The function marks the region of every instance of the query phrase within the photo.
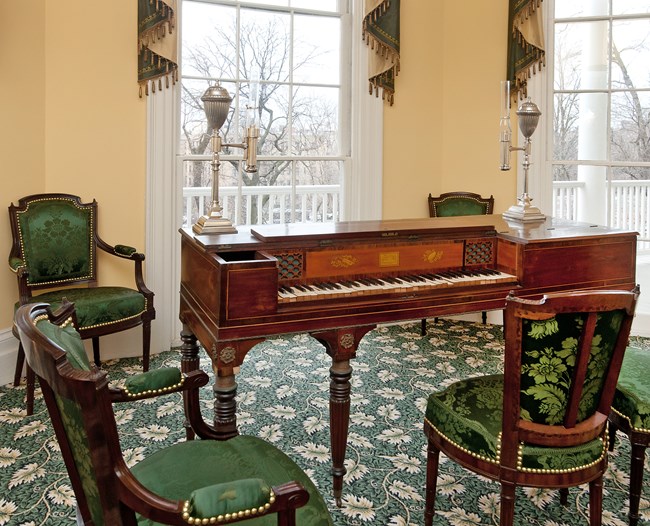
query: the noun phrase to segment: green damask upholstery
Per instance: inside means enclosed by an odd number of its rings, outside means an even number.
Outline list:
[[[498,463],[499,435],[502,429],[503,393],[503,375],[489,375],[458,381],[443,391],[429,396],[425,417],[428,422],[435,427],[438,433],[477,456],[482,456]],[[527,469],[542,469],[557,470],[585,466],[601,457],[606,446],[599,438],[586,444],[573,448],[557,448],[523,445],[522,468]]]
[[[139,481],[150,490],[155,493],[170,499],[189,500],[192,492],[196,489],[239,479],[257,478],[262,472],[266,484],[273,485],[292,480],[300,482],[310,494],[310,501],[297,511],[296,524],[314,526],[328,526],[332,524],[325,503],[313,483],[296,464],[277,448],[261,439],[250,436],[237,436],[226,441],[198,440],[180,443],[151,455],[133,467],[132,471]],[[240,523],[253,526],[274,525],[278,522],[275,514]],[[140,517],[138,524],[142,526],[153,526],[158,524]]]
[[[550,320],[540,321],[523,320],[524,334],[522,343],[521,418],[532,421],[552,425],[561,424],[564,418],[575,364],[575,360],[580,332],[586,318],[586,314],[560,314]],[[599,313],[587,369],[586,384],[579,407],[578,423],[594,411],[600,400],[596,397],[600,392],[605,377],[603,373],[609,364],[624,315],[622,311]]]
[[[641,518],[640,509],[641,497],[643,493],[646,450],[650,443],[650,383],[649,379],[650,363],[650,351],[628,346],[625,353],[609,418],[612,431],[610,437],[610,450],[614,448],[617,430],[621,431],[627,435],[631,446],[630,459],[629,486],[629,510],[628,514],[630,526],[636,526]]]
[[[105,526],[97,481],[91,460],[91,452],[83,422],[82,411],[78,403],[72,400],[55,395],[55,399],[61,417],[64,430],[70,444],[71,453],[78,473],[91,516],[95,526]]]
[[[23,257],[30,270],[28,281],[30,285],[52,282],[62,283],[66,281],[92,277],[94,271],[92,267],[92,209],[74,207],[69,201],[44,199],[30,203],[28,210],[19,215],[19,230]]]
[[[612,407],[615,411],[628,418],[634,430],[650,434],[650,352],[634,347],[627,347]]]
[[[41,294],[35,297],[35,301],[40,301],[50,304],[54,311],[61,305],[63,297],[75,304],[77,315],[77,321],[79,329],[86,329],[110,324],[141,315],[146,310],[147,302],[144,296],[136,290],[123,287],[96,287],[92,288],[86,288],[58,290]],[[18,303],[14,306],[18,309]]]

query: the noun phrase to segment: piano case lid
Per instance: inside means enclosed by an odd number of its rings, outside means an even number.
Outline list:
[[[494,224],[481,222],[477,224],[476,219],[465,222],[460,217],[446,218],[395,220],[384,220],[340,222],[334,223],[298,223],[275,225],[260,225],[251,227],[251,234],[260,241],[266,242],[295,240],[368,239],[376,238],[381,239],[392,239],[409,238],[425,236],[448,237],[488,237],[497,235]]]

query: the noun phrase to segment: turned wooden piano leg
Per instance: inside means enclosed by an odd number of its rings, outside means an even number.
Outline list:
[[[361,327],[338,329],[314,332],[310,335],[324,345],[333,362],[330,371],[330,435],[332,462],[333,494],[337,506],[342,507],[342,500],[343,478],[346,472],[344,465],[348,434],[350,409],[350,400],[352,368],[349,359],[356,357],[356,350],[362,337],[376,326],[372,325]]]
[[[346,472],[344,465],[345,455],[349,425],[350,399],[352,369],[347,359],[343,361],[335,361],[330,369],[330,405],[329,409],[331,432],[331,453],[333,461],[331,471],[333,478],[333,495],[339,508],[342,504],[342,494],[343,478]]]
[[[214,426],[219,436],[224,439],[231,438],[238,435],[236,411],[236,402],[237,386],[234,374],[222,376],[217,376],[213,387],[214,397]]]
[[[184,374],[199,369],[199,347],[197,339],[185,324],[184,324],[180,334],[181,336],[182,344],[180,349],[181,355],[181,370]],[[194,430],[192,428],[189,420],[186,415],[184,426],[186,431],[186,436],[187,440],[192,440],[195,436]],[[184,391],[183,395],[184,399],[184,404],[188,405],[187,395]]]

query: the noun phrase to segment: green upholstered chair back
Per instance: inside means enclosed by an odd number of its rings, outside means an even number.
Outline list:
[[[39,379],[44,398],[47,405],[82,516],[92,518],[93,524],[98,526],[109,524],[103,510],[111,508],[110,503],[116,495],[112,476],[107,476],[107,471],[113,465],[111,460],[119,449],[111,452],[111,434],[117,441],[117,428],[111,412],[105,410],[110,403],[106,373],[91,367],[81,339],[72,322],[73,304],[67,303],[54,316],[45,304],[38,305],[30,304],[20,307],[16,315],[16,323],[29,366],[34,370]],[[79,495],[85,495],[85,502],[80,502]]]
[[[523,319],[521,382],[520,389],[521,417],[527,420],[549,425],[562,425],[566,418],[569,401],[580,358],[580,340],[591,336],[584,333],[588,317],[586,312],[561,314],[546,320],[537,320]],[[594,413],[598,407],[607,372],[625,313],[621,310],[596,313],[596,323],[588,352],[586,372],[578,403],[577,424]]]
[[[19,206],[10,206],[10,214],[15,241],[19,243],[19,254],[29,271],[28,286],[49,286],[91,281],[96,279],[94,230],[96,225],[96,202],[83,205],[77,197],[60,194],[32,196],[20,200]]]
[[[493,213],[494,200],[493,196],[485,198],[478,194],[469,192],[448,192],[436,197],[429,194],[428,200],[430,217],[442,217],[472,215],[487,215]]]
[[[506,342],[504,376],[504,436],[507,429],[525,429],[526,436],[513,439],[529,442],[539,440],[538,444],[565,447],[577,445],[602,435],[610,409],[631,326],[638,293],[636,288],[633,292],[613,291],[592,291],[550,294],[537,301],[516,298],[511,295],[507,298],[504,321]]]

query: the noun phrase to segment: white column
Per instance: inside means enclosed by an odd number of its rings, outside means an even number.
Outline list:
[[[606,96],[601,93],[584,93],[579,96],[579,123],[578,160],[603,160],[607,158],[608,144],[608,121]],[[581,89],[607,89],[608,60],[608,25],[605,21],[582,23],[584,33],[582,53]],[[607,224],[607,171],[605,167],[580,165],[578,169],[578,181],[587,183],[578,193],[578,220],[601,224]],[[585,12],[586,16],[593,14],[601,14],[608,11],[608,0],[591,0],[586,7],[592,12]]]

